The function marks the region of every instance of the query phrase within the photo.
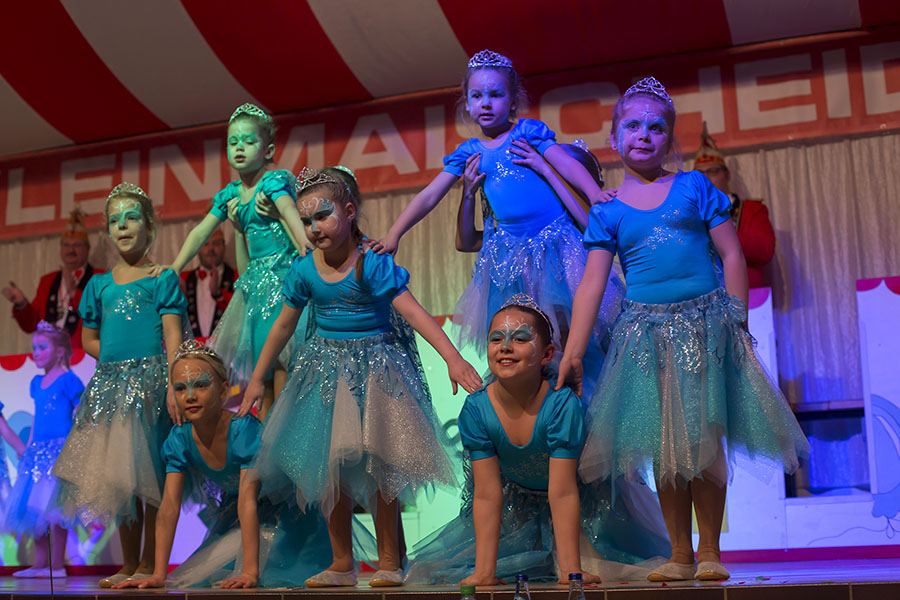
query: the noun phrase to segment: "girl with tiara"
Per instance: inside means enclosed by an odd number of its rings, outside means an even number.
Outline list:
[[[486,349],[487,329],[491,317],[506,299],[519,291],[534,298],[552,321],[559,343],[567,330],[572,299],[581,277],[586,258],[580,235],[550,185],[523,160],[524,143],[536,149],[558,172],[593,203],[608,199],[587,170],[557,145],[554,134],[542,121],[516,118],[517,113],[525,109],[525,92],[510,59],[485,49],[471,58],[462,85],[465,110],[480,128],[482,137],[466,141],[444,160],[444,169],[403,211],[384,238],[372,246],[380,252],[395,252],[401,236],[431,211],[465,172],[485,174],[482,180],[490,210],[486,216],[482,246],[472,272],[472,280],[457,303],[453,318],[460,343],[472,343],[482,355]],[[602,363],[602,344],[618,311],[618,298],[610,293],[597,324],[590,357],[598,369]]]
[[[101,587],[107,587],[131,577],[148,577],[153,571],[156,508],[160,502],[164,470],[159,450],[178,411],[166,377],[187,323],[186,301],[180,290],[177,274],[167,270],[158,277],[149,276],[151,262],[147,255],[156,236],[157,228],[151,199],[136,185],[122,182],[109,193],[106,208],[109,232],[120,258],[109,272],[93,276],[85,289],[78,309],[83,322],[83,346],[86,353],[98,359],[96,370],[81,398],[72,428],[53,471],[61,486],[59,501],[67,515],[76,515],[85,524],[97,519],[118,520],[124,567],[117,573],[100,581]],[[144,532],[143,552],[141,548],[142,528]]]
[[[730,201],[701,172],[668,172],[663,165],[674,144],[675,108],[661,83],[649,77],[632,86],[614,107],[611,146],[620,154],[626,176],[613,202],[592,207],[584,240],[589,252],[585,275],[574,300],[572,328],[560,367],[559,387],[568,376],[581,392],[582,361],[614,254],[618,253],[626,279],[626,298],[614,329],[611,348],[590,404],[589,432],[579,469],[584,480],[633,476],[652,465],[662,510],[672,545],[672,559],[648,575],[651,581],[728,578],[728,571],[720,564],[719,543],[729,468],[727,462],[738,452],[780,463],[788,474],[797,468],[799,457],[808,453],[808,444],[783,396],[763,372],[746,329],[748,288],[745,262],[730,218]],[[696,512],[700,539],[696,566],[692,544],[692,503]],[[724,287],[720,287],[715,266],[717,252],[724,268]]]
[[[414,560],[408,580],[425,583],[454,583],[464,576],[460,584],[493,585],[521,573],[533,580],[568,582],[568,574],[590,569],[584,576],[584,582],[600,582],[600,575],[607,579],[627,579],[648,571],[632,565],[667,552],[668,546],[662,521],[654,523],[655,497],[646,486],[630,486],[627,503],[620,492],[615,506],[611,505],[610,485],[579,483],[575,470],[585,436],[583,409],[576,395],[567,386],[555,391],[549,367],[555,352],[549,319],[533,300],[521,293],[508,301],[492,318],[487,350],[491,382],[467,398],[457,422],[470,469],[460,516],[425,539],[413,551]],[[634,506],[638,508],[636,517],[629,515]]]
[[[67,577],[64,563],[68,527],[72,525],[55,504],[57,485],[51,471],[72,425],[72,416],[84,387],[80,380],[68,367],[72,352],[69,334],[42,320],[32,337],[32,356],[36,366],[44,371],[45,375],[36,375],[30,383],[30,393],[35,402],[35,416],[28,445],[18,464],[16,483],[5,505],[4,530],[18,534],[22,538],[32,536],[35,542],[35,557],[33,567],[15,572],[12,576],[30,578]],[[51,541],[48,537],[48,528],[52,537],[52,558],[50,554]]]
[[[230,117],[227,134],[227,153],[229,164],[240,176],[216,194],[209,212],[198,225],[191,230],[171,267],[177,274],[192,259],[222,222],[230,218],[236,230],[243,233],[249,245],[249,265],[234,284],[234,294],[208,342],[228,366],[231,379],[242,387],[246,385],[272,324],[279,313],[283,280],[297,251],[305,254],[305,247],[297,244],[296,239],[305,244],[302,224],[294,204],[295,180],[290,171],[270,169],[275,150],[274,140],[276,129],[272,118],[259,108],[249,103],[238,107]],[[305,328],[300,327],[296,338],[291,339],[266,376],[266,394],[259,411],[261,419],[268,412],[277,390],[283,385],[287,364],[296,341],[301,339]],[[256,205],[267,206],[270,200],[282,217],[273,216],[264,208],[258,213]]]
[[[285,474],[295,485],[298,505],[316,504],[328,520],[334,560],[327,570],[306,580],[308,587],[356,585],[350,530],[353,503],[365,504],[374,515],[380,567],[369,583],[374,586],[400,585],[403,579],[398,500],[412,501],[416,491],[437,482],[452,486],[457,481],[445,447],[447,441],[435,415],[411,331],[392,318],[393,309],[440,353],[448,366],[454,394],[458,384],[473,392],[481,382],[476,370],[463,359],[445,334],[407,289],[409,275],[389,254],[363,253],[360,247],[364,237],[358,226],[359,194],[356,179],[347,168],[337,167],[316,171],[305,168],[298,180],[298,209],[315,250],[293,264],[284,284],[285,304],[271,331],[256,366],[239,414],[246,414],[262,396],[265,373],[292,334],[303,309],[310,304],[316,332],[299,351],[263,434],[256,466],[263,483]]]
[[[319,514],[295,515],[289,510],[278,510],[269,502],[257,503],[259,481],[248,472],[256,456],[262,425],[253,414],[241,417],[223,408],[228,389],[226,369],[221,359],[211,350],[191,340],[181,345],[172,366],[171,378],[178,406],[186,418],[185,424],[173,428],[161,449],[166,471],[165,486],[156,525],[156,556],[154,574],[149,578],[118,583],[117,588],[135,587],[144,588],[165,586],[169,559],[183,497],[186,491],[193,502],[206,507],[199,514],[210,530],[198,549],[168,576],[172,587],[207,586],[219,581],[224,589],[283,586],[291,586],[329,564],[329,543],[324,521]]]

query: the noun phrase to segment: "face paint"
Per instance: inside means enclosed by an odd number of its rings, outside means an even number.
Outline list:
[[[122,228],[126,227],[129,221],[143,223],[143,215],[139,202],[129,199],[119,199],[117,203],[109,207],[108,222],[109,228],[111,232],[118,228]]]
[[[332,220],[336,223],[338,218],[335,212],[335,206],[332,200],[328,198],[310,197],[304,197],[300,202],[301,221],[306,225],[310,227],[310,231],[314,233],[319,231],[320,221]]]
[[[514,341],[531,343],[536,349],[536,335],[535,331],[531,325],[517,320],[512,320],[507,316],[501,329],[496,329],[490,332],[489,337],[489,343],[502,342],[501,348],[507,348]]]
[[[203,388],[210,387],[212,383],[209,370],[201,370],[196,368],[192,368],[189,364],[184,364],[181,373],[185,380],[173,383],[173,387],[176,392],[187,391],[187,398],[195,397],[195,387]]]

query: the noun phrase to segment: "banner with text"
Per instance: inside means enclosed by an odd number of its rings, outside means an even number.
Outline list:
[[[531,77],[526,81],[532,104],[526,116],[544,120],[563,142],[582,138],[603,162],[617,160],[609,145],[612,108],[620,94],[637,79],[653,74],[667,86],[678,111],[676,134],[685,153],[696,151],[703,119],[721,148],[900,128],[900,27],[892,26],[865,32],[859,31],[589,68]],[[122,180],[140,184],[155,201],[160,219],[200,215],[208,209],[211,197],[233,177],[224,152],[225,125],[219,124],[94,144],[73,146],[0,160],[0,240],[60,231],[76,201],[89,216],[88,226],[100,226],[107,191]],[[457,117],[458,89],[433,92],[278,116],[275,166],[295,172],[304,166],[347,165],[356,171],[363,193],[423,186],[441,169],[443,156],[477,131]]]

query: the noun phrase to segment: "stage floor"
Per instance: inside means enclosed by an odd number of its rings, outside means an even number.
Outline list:
[[[900,559],[857,560],[772,563],[745,563],[727,564],[733,578],[723,582],[675,582],[668,584],[612,581],[586,589],[586,597],[607,600],[777,600],[889,600],[900,599]],[[408,586],[375,590],[361,581],[357,588],[315,590],[295,589],[275,589],[238,591],[218,590],[152,590],[132,591],[102,590],[97,587],[97,577],[68,577],[64,582],[55,582],[55,595],[72,600],[76,598],[99,598],[110,600],[118,597],[141,598],[161,597],[204,600],[239,595],[289,600],[337,599],[346,597],[355,600],[398,600],[421,597],[430,600],[454,599],[459,597],[458,588],[446,586]],[[49,598],[50,588],[48,580],[21,580],[4,576],[0,581],[0,600]],[[566,587],[542,584],[532,586],[532,600],[565,600],[567,592]],[[491,588],[478,588],[478,600],[511,599],[514,586],[499,586]]]

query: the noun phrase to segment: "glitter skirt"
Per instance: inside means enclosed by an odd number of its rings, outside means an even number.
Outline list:
[[[243,388],[248,382],[273,323],[280,313],[283,303],[282,295],[284,280],[296,253],[291,246],[281,252],[252,260],[247,269],[234,284],[234,294],[209,339],[208,345],[218,353],[229,370],[230,380]],[[279,363],[286,368],[294,352],[297,341],[305,336],[305,326],[300,325],[279,356]]]
[[[493,229],[486,224],[483,244],[473,268],[471,281],[457,302],[453,317],[453,324],[459,346],[472,344],[482,356],[486,353],[488,327],[493,316],[508,299],[517,293],[525,293],[532,297],[548,316],[554,328],[554,341],[558,349],[562,349],[568,334],[573,298],[583,275],[587,255],[581,234],[566,215],[562,215],[530,237],[517,237],[501,228]],[[603,357],[615,319],[619,312],[624,288],[617,274],[611,272],[591,341],[585,355],[585,397],[588,397],[603,363]]]
[[[582,529],[580,554],[584,571],[600,575],[603,580],[641,580],[670,554],[670,546],[655,494],[644,484],[623,482],[623,487],[617,488],[615,504],[611,504],[611,491],[608,483],[597,482],[589,485],[579,485]],[[496,576],[509,582],[514,581],[517,574],[527,574],[532,581],[556,581],[559,575],[556,563],[551,511],[547,492],[526,489],[503,477],[503,490]],[[431,584],[455,584],[475,571],[476,535],[472,512],[472,477],[467,482],[460,515],[419,542],[411,551],[412,562],[406,583]]]
[[[58,525],[67,528],[74,524],[72,520],[66,518],[56,502],[58,491],[57,479],[50,473],[67,438],[57,438],[48,440],[33,442],[28,446],[19,461],[16,481],[6,502],[3,529],[9,532],[30,535],[44,535],[48,525]]]
[[[783,395],[764,371],[754,351],[751,337],[741,325],[745,318],[743,303],[719,288],[698,298],[670,304],[644,304],[625,300],[613,334],[612,344],[589,410],[588,435],[578,470],[584,480],[632,475],[652,467],[657,481],[662,487],[704,475],[723,485],[728,478],[726,462],[717,460],[724,448],[731,464],[737,451],[754,460],[778,462],[788,474],[798,467],[799,457],[808,455],[809,445]]]
[[[172,424],[166,411],[167,363],[164,354],[116,362],[98,363],[94,374],[83,393],[76,411],[74,423],[52,472],[59,480],[60,492],[57,500],[66,515],[75,516],[85,525],[96,519],[135,518],[135,497],[157,507],[160,502],[165,469],[159,452]]]
[[[342,492],[371,510],[377,491],[388,501],[398,498],[411,503],[418,488],[430,490],[435,482],[455,486],[457,482],[448,451],[449,443],[434,412],[413,340],[393,329],[388,332],[354,339],[332,339],[314,335],[300,350],[288,374],[287,382],[266,419],[256,466],[263,484],[287,476],[296,488],[297,501],[301,508],[312,503],[328,516]]]

